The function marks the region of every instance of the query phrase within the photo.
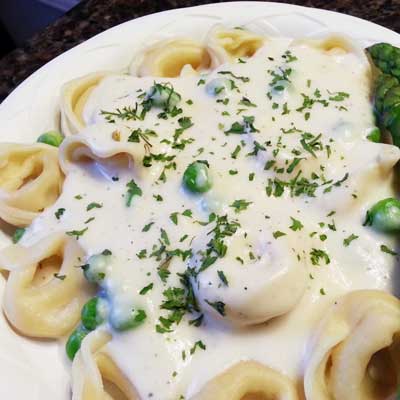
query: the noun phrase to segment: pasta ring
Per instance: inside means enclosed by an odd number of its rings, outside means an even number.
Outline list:
[[[21,245],[14,245],[4,250],[0,255],[0,269],[10,269],[8,278],[5,286],[4,311],[11,324],[19,331],[26,336],[46,338],[58,338],[69,332],[79,320],[81,309],[87,297],[88,287],[79,266],[80,260],[84,255],[83,251],[75,239],[69,237],[62,233],[54,233],[28,248]]]
[[[112,74],[109,72],[95,72],[73,80],[64,84],[61,90],[61,99],[60,103],[61,113],[61,125],[62,133],[66,136],[78,133],[85,128],[85,123],[83,119],[83,113],[85,104],[91,93],[104,77]]]
[[[151,47],[140,55],[136,56],[136,60],[130,66],[130,74],[141,77],[145,76],[164,77],[176,77],[180,75],[184,66],[190,66],[193,71],[198,71],[210,68],[211,59],[205,47],[201,43],[186,39],[173,39],[162,41]]]
[[[73,393],[72,400],[97,400],[112,399],[107,392],[105,382],[110,382],[115,387],[129,400],[137,400],[139,397],[135,389],[131,383],[123,374],[116,364],[108,354],[106,350],[106,344],[111,339],[111,335],[101,330],[97,329],[86,336],[81,345],[81,347],[74,359],[72,367],[72,391]]]
[[[240,400],[249,399],[282,400],[299,400],[295,385],[288,377],[272,369],[254,361],[241,361],[206,384],[204,388],[190,400]]]
[[[279,241],[274,240],[271,233],[267,240],[256,247],[260,247],[258,259],[236,270],[232,270],[232,258],[227,257],[219,260],[215,263],[215,268],[232,272],[234,278],[229,286],[220,287],[220,282],[213,265],[200,273],[194,286],[198,298],[203,310],[224,321],[228,321],[232,324],[238,326],[248,326],[264,322],[287,313],[297,305],[304,293],[307,281],[307,275],[304,260],[299,260],[292,248],[292,239],[283,236]],[[243,245],[242,235],[237,235],[232,238],[231,245],[240,249]],[[210,306],[210,301],[218,301],[224,304],[224,315],[214,307]]]
[[[233,29],[229,29],[219,25],[217,25],[211,30],[206,39],[208,50],[212,56],[212,68],[218,67],[220,65],[233,60],[233,59],[243,57],[252,57],[264,44],[266,39],[263,37],[246,30],[237,28]]]
[[[32,221],[41,211],[55,202],[61,193],[64,178],[58,164],[58,151],[55,147],[44,144],[37,143],[32,145],[4,143],[0,145],[0,218],[13,225],[23,227],[29,225]]]
[[[361,290],[347,294],[335,302],[319,325],[316,333],[311,342],[310,351],[310,358],[306,360],[304,381],[306,400],[371,400],[386,399],[395,393],[400,380],[400,300],[393,296],[382,291],[370,290]]]
[[[75,135],[65,139],[60,148],[60,166],[65,173],[68,173],[73,166],[80,163],[94,162],[98,164],[105,172],[109,169],[131,169],[135,161],[142,158],[145,153],[143,146],[137,146],[133,143],[125,143],[115,142],[111,147],[109,143],[103,143],[96,141],[91,137],[86,137],[79,135]]]

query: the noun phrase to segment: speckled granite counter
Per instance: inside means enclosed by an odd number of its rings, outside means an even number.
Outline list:
[[[199,0],[86,0],[57,21],[35,36],[23,47],[12,52],[0,60],[0,101],[4,99],[19,83],[41,66],[61,53],[96,34],[118,24],[144,15],[169,9],[219,2],[218,0],[211,1]],[[400,32],[400,0],[337,0],[333,1],[327,0],[301,0],[299,1],[284,1],[288,3],[326,9],[340,12],[363,18]]]

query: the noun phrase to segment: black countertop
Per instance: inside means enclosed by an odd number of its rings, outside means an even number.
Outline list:
[[[0,60],[0,101],[4,99],[19,83],[40,67],[61,53],[86,40],[96,34],[118,24],[144,15],[169,9],[185,7],[203,4],[220,2],[222,1],[192,0],[85,0],[57,21],[35,36],[22,48],[17,49],[7,55]],[[400,0],[337,0],[333,1],[325,0],[301,0],[299,1],[277,1],[288,3],[336,11],[348,14],[372,21],[400,33]]]

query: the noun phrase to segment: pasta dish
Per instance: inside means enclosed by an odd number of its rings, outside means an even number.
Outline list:
[[[61,117],[59,131],[39,133],[37,143],[0,143],[0,219],[15,228],[13,243],[0,250],[0,270],[6,281],[2,310],[18,335],[61,341],[71,368],[71,395],[73,400],[301,400],[394,400],[400,385],[400,306],[393,283],[398,257],[393,234],[400,230],[400,204],[394,191],[395,166],[399,159],[400,86],[396,60],[400,60],[400,50],[388,44],[376,44],[366,51],[354,40],[337,34],[311,39],[265,37],[242,28],[215,25],[203,42],[181,37],[161,41],[137,53],[127,71],[97,71],[65,83],[60,92],[59,108]]]

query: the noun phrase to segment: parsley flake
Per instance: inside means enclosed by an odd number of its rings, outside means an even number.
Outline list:
[[[398,253],[391,249],[387,246],[383,244],[383,245],[380,246],[380,250],[385,253],[395,256],[399,254]]]
[[[126,201],[125,203],[127,207],[130,207],[131,205],[132,200],[134,196],[142,196],[142,191],[138,185],[137,185],[133,179],[129,182],[128,182],[126,186],[128,189],[126,197]]]
[[[89,211],[95,208],[102,208],[103,206],[103,205],[96,202],[91,202],[86,208],[87,211]]]
[[[252,204],[252,202],[244,200],[245,199],[237,199],[239,200],[235,200],[231,205],[228,206],[234,208],[236,214],[247,209],[250,204]]]
[[[292,217],[290,217],[292,221],[292,225],[289,228],[294,231],[298,231],[303,229],[304,225],[298,220]]]
[[[55,217],[56,217],[58,221],[62,215],[63,215],[66,210],[65,208],[59,208],[55,213]]]
[[[355,235],[356,234],[351,234],[351,235],[344,239],[343,241],[343,245],[346,247],[348,247],[352,241],[358,239],[359,236]]]
[[[139,293],[140,295],[144,295],[148,292],[153,289],[154,284],[152,283],[149,284],[141,289]]]

